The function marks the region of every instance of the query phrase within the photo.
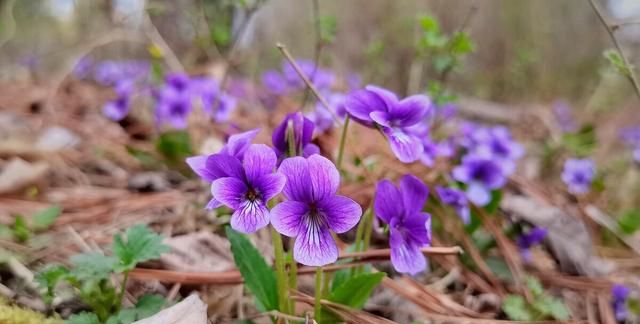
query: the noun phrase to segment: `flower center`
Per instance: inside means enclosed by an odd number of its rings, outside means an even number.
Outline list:
[[[249,188],[245,195],[245,198],[250,201],[253,202],[260,199],[261,197],[260,193],[254,188]]]

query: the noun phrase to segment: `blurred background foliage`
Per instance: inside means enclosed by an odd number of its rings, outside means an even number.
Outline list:
[[[61,62],[76,59],[84,46],[115,30],[137,32],[144,27],[145,10],[162,36],[188,71],[231,56],[232,61],[244,75],[257,79],[263,70],[280,65],[281,57],[274,45],[278,41],[287,45],[296,57],[314,59],[317,48],[316,22],[319,26],[323,44],[319,59],[323,65],[345,74],[355,72],[360,74],[364,82],[384,85],[403,94],[426,90],[430,81],[441,79],[443,73],[431,64],[437,54],[425,48],[425,15],[435,17],[442,34],[452,36],[463,29],[470,35],[472,50],[456,67],[457,72],[446,76],[447,86],[464,95],[502,102],[549,102],[562,97],[579,106],[589,106],[606,110],[625,101],[632,93],[623,78],[612,73],[603,53],[613,45],[586,0],[547,0],[525,1],[494,0],[478,1],[454,0],[404,1],[368,0],[321,0],[314,11],[314,1],[288,0],[186,0],[164,1],[122,0],[36,0],[30,1],[0,0],[2,11],[0,25],[0,74],[4,79],[13,78],[26,68],[45,83],[49,74],[63,68]],[[145,58],[149,56],[146,43],[117,39],[91,49],[91,56],[98,59]],[[632,0],[611,0],[599,2],[613,20],[622,20],[640,14],[640,2]],[[640,31],[637,25],[625,27],[619,34],[631,57],[635,57]]]

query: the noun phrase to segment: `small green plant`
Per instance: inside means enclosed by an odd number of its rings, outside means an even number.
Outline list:
[[[566,307],[562,301],[545,293],[543,288],[539,281],[532,277],[526,277],[525,280],[527,288],[533,298],[532,302],[527,302],[521,295],[508,295],[504,300],[502,304],[502,309],[510,319],[527,321],[556,319],[557,320],[568,320],[570,315]]]
[[[426,58],[430,60],[432,68],[438,73],[438,78],[430,82],[428,91],[435,103],[439,105],[456,100],[454,95],[447,91],[444,85],[449,74],[457,69],[461,64],[463,58],[468,54],[474,51],[475,46],[468,33],[460,30],[448,35],[442,31],[439,23],[436,18],[430,15],[419,16],[419,22],[422,32],[417,44],[418,55]]]
[[[49,228],[55,221],[61,212],[61,208],[57,206],[52,206],[38,212],[31,218],[31,222],[29,222],[21,215],[16,215],[13,224],[9,226],[4,225],[0,225],[0,236],[15,240],[19,242],[26,242],[35,234],[43,231]]]
[[[138,263],[158,258],[170,249],[162,243],[162,237],[154,233],[147,227],[143,225],[135,225],[125,231],[124,235],[115,235],[111,248],[112,256],[97,252],[82,253],[71,257],[72,268],[68,268],[60,265],[51,265],[39,272],[35,278],[42,290],[43,297],[47,303],[51,303],[55,295],[55,289],[59,283],[65,282],[74,288],[81,300],[89,306],[93,312],[88,312],[72,315],[69,319],[69,323],[83,324],[96,323],[119,324],[127,324],[152,315],[162,308],[165,302],[163,297],[156,295],[143,295],[132,308],[121,309],[129,272],[136,267]],[[111,278],[117,274],[122,274],[121,284],[118,288],[113,284]]]

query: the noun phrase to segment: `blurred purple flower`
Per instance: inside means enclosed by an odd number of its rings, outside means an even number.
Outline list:
[[[398,189],[390,180],[383,180],[378,183],[374,201],[374,208],[376,215],[380,220],[389,225],[390,234],[389,244],[391,249],[391,261],[396,271],[413,275],[425,270],[426,266],[426,260],[420,249],[429,245],[431,240],[430,214],[421,212],[428,196],[428,189],[425,184],[413,175],[405,175],[400,180],[400,185]]]
[[[129,112],[130,108],[130,104],[131,96],[135,89],[133,82],[126,80],[117,83],[114,90],[115,90],[117,97],[113,100],[108,102],[104,105],[103,110],[104,115],[111,119],[115,121],[119,121],[125,118]]]
[[[466,193],[469,200],[479,206],[485,206],[491,201],[491,191],[502,187],[506,182],[506,178],[500,165],[494,159],[471,154],[467,154],[462,159],[462,164],[454,168],[452,174],[454,179],[467,185]]]
[[[572,132],[577,130],[577,126],[572,116],[571,108],[567,102],[563,101],[555,101],[552,107],[554,116],[558,125],[562,132]]]
[[[281,73],[275,70],[268,70],[262,74],[262,83],[265,88],[271,93],[277,95],[286,95],[289,90],[289,87],[287,81]]]
[[[343,233],[354,227],[358,222],[362,214],[361,207],[353,200],[344,196],[336,195],[340,181],[340,176],[338,171],[331,161],[319,155],[313,155],[308,158],[298,157],[286,158],[280,165],[278,172],[286,177],[286,183],[282,192],[287,200],[275,206],[271,211],[271,223],[278,232],[289,237],[296,237],[293,250],[293,256],[296,261],[309,266],[322,266],[336,261],[338,256],[338,249],[330,232]]]
[[[181,73],[169,73],[165,78],[165,82],[166,86],[172,87],[176,91],[180,92],[188,90],[191,84],[190,83],[191,79],[187,74]]]
[[[467,199],[464,192],[460,190],[452,188],[443,187],[437,186],[436,191],[440,199],[441,199],[443,203],[452,207],[453,207],[456,212],[465,225],[470,223],[470,211]]]
[[[632,149],[632,156],[635,162],[640,163],[640,126],[632,126],[623,128],[620,132],[620,138],[628,147]]]
[[[458,106],[452,103],[447,103],[438,107],[436,110],[437,115],[444,121],[448,120],[456,116],[458,111]]]
[[[161,89],[158,95],[157,104],[155,113],[156,123],[160,126],[168,123],[173,127],[177,129],[186,129],[188,117],[192,109],[192,105],[191,98],[188,92],[184,91],[179,91],[172,87],[165,87]]]
[[[334,82],[335,76],[328,70],[318,67],[311,60],[298,59],[296,62],[302,72],[313,84],[317,89],[321,91],[330,89]],[[292,64],[285,60],[282,65],[282,73],[289,86],[298,89],[304,89],[306,86],[302,78],[298,74]]]
[[[527,262],[531,262],[531,255],[530,248],[540,243],[544,240],[547,235],[547,229],[542,227],[534,227],[526,233],[521,234],[516,241],[523,259]]]
[[[76,65],[74,66],[73,73],[74,76],[79,79],[84,79],[88,77],[92,72],[93,66],[93,61],[90,57],[86,56],[84,56],[76,62]]]
[[[150,70],[149,62],[140,60],[116,61],[106,60],[95,65],[94,73],[94,77],[97,82],[103,85],[113,85],[118,82],[126,79],[134,81],[143,80],[147,78]]]
[[[627,301],[631,291],[630,288],[620,284],[614,284],[611,290],[612,298],[612,306],[614,310],[615,316],[617,321],[625,321],[628,315]]]
[[[349,90],[356,90],[362,87],[362,79],[360,75],[356,73],[352,73],[348,76],[347,81],[347,86]]]
[[[288,114],[280,124],[274,129],[272,137],[272,143],[279,158],[292,156],[289,151],[290,147],[290,138],[294,139],[293,147],[295,151],[293,155],[301,155],[307,157],[319,153],[319,148],[311,142],[315,126],[313,122],[307,118],[300,112]]]
[[[591,186],[591,184],[596,174],[596,166],[594,161],[590,159],[576,159],[572,158],[565,161],[561,177],[563,181],[568,187],[569,192],[573,194],[584,194],[588,192]]]
[[[270,147],[262,144],[251,144],[247,150],[242,162],[233,156],[222,154],[215,154],[207,159],[207,165],[211,165],[217,179],[212,182],[211,191],[214,199],[234,210],[230,222],[232,229],[244,233],[252,233],[269,224],[270,218],[267,202],[281,192],[285,184],[285,176],[273,172],[278,158]]]
[[[419,159],[424,149],[419,137],[413,134],[409,128],[421,122],[430,108],[431,102],[428,97],[421,95],[415,95],[399,100],[395,94],[386,89],[370,85],[363,89],[351,92],[345,101],[345,108],[351,117],[357,122],[369,127],[380,127],[382,131],[387,137],[394,155],[402,162],[407,163],[413,162]]]

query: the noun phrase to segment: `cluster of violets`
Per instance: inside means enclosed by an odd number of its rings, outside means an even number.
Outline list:
[[[187,127],[188,117],[195,107],[200,107],[209,118],[216,122],[226,122],[236,106],[236,98],[221,89],[218,80],[208,77],[191,77],[183,73],[171,73],[166,76],[162,85],[153,85],[150,80],[150,62],[139,60],[117,61],[103,61],[95,64],[88,58],[84,58],[77,63],[73,73],[79,78],[91,78],[101,85],[113,87],[116,97],[105,104],[103,108],[104,115],[115,121],[119,121],[123,119],[129,114],[133,98],[137,95],[151,95],[155,102],[155,121],[159,127],[168,125],[176,129],[183,129]]]
[[[588,193],[591,187],[593,181],[596,175],[596,163],[591,159],[586,158],[584,159],[578,159],[572,158],[565,161],[561,177],[563,181],[567,186],[570,193],[577,195]]]
[[[206,208],[216,208],[224,205],[234,210],[230,222],[233,229],[245,233],[251,233],[270,224],[280,233],[296,239],[293,253],[295,260],[306,265],[319,266],[331,263],[337,259],[338,251],[330,232],[343,233],[354,227],[361,218],[362,208],[351,199],[336,194],[340,180],[340,175],[333,163],[320,155],[319,149],[312,141],[319,124],[298,111],[286,116],[272,134],[272,146],[251,144],[259,130],[232,135],[223,149],[216,154],[191,157],[186,161],[198,175],[211,184],[212,199]],[[427,96],[417,95],[401,99],[389,90],[372,85],[350,92],[339,105],[350,118],[365,126],[379,130],[387,139],[394,155],[404,163],[419,161],[431,167],[437,157],[444,156],[461,162],[451,172],[452,187],[435,186],[435,192],[441,201],[455,210],[464,223],[470,223],[469,201],[482,207],[491,201],[491,191],[501,188],[509,175],[515,171],[515,163],[525,152],[504,127],[486,127],[469,123],[463,124],[461,133],[439,143],[430,139],[429,128],[436,117],[435,107]],[[389,228],[392,265],[398,272],[416,274],[426,269],[426,260],[420,250],[431,242],[430,215],[422,211],[430,192],[427,186],[415,176],[404,175],[396,187],[389,179],[378,182],[374,203],[375,216]],[[288,70],[283,68],[283,73],[275,77],[275,71],[265,77],[269,82],[280,77],[290,87],[303,87],[286,76]],[[280,193],[284,197],[270,210],[268,202]],[[447,118],[455,108],[450,106],[440,117]],[[319,86],[325,82],[313,79]],[[271,85],[275,89],[285,89]]]
[[[620,131],[620,137],[624,144],[629,147],[632,151],[633,160],[638,163],[640,163],[640,126],[632,126],[624,128]]]
[[[196,174],[211,184],[212,199],[206,206],[210,209],[224,205],[234,210],[230,222],[231,228],[244,233],[252,233],[270,224],[281,234],[295,239],[293,254],[296,261],[308,266],[320,266],[336,262],[339,250],[330,232],[343,233],[353,228],[360,220],[362,213],[360,205],[351,199],[337,194],[340,182],[340,174],[332,162],[321,155],[311,140],[315,125],[308,119],[298,112],[287,115],[281,124],[274,130],[272,138],[273,148],[263,144],[251,144],[259,131],[258,129],[232,135],[221,151],[215,154],[190,157],[187,162]],[[430,244],[430,216],[421,211],[428,196],[428,188],[416,176],[406,175],[401,180],[398,189],[389,180],[379,182],[375,200],[375,211],[378,218],[389,225],[392,263],[397,271],[414,274],[424,270],[427,262],[419,249]],[[281,193],[283,197],[273,208],[269,209],[269,201]]]
[[[227,122],[237,103],[236,98],[230,95],[221,89],[217,80],[209,77],[191,77],[182,73],[173,73],[166,76],[164,84],[154,90],[153,94],[156,104],[155,114],[156,124],[159,126],[169,125],[176,129],[186,129],[188,122],[188,118],[195,107],[199,106],[206,115],[212,120],[216,122]]]

